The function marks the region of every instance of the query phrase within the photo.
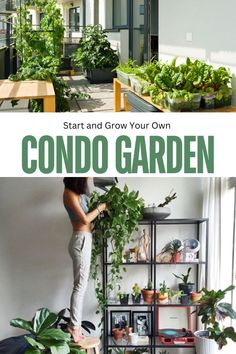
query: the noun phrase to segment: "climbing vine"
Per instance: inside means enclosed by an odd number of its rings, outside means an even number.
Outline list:
[[[127,185],[125,186],[123,191],[114,185],[109,191],[102,195],[100,195],[96,192],[92,193],[90,204],[90,210],[94,209],[100,203],[107,203],[108,210],[101,215],[94,222],[94,226],[93,230],[94,234],[94,246],[92,251],[91,274],[95,282],[95,291],[99,305],[98,314],[107,304],[109,294],[120,279],[122,279],[121,273],[122,263],[122,252],[125,246],[131,241],[132,233],[138,229],[138,222],[141,218],[144,204],[143,199],[139,197],[139,192],[129,192]],[[104,295],[101,277],[102,271],[102,258],[104,246],[108,240],[112,250],[109,253],[109,260],[110,264],[108,274],[108,280]]]

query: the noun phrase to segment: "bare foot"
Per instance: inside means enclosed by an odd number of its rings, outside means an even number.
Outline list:
[[[73,339],[74,344],[75,343],[78,343],[79,341],[84,339],[85,337],[82,333],[82,332],[81,328],[74,328],[74,329],[69,326],[67,328],[68,331],[71,335]]]

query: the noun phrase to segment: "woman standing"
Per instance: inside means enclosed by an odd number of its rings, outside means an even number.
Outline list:
[[[67,177],[63,180],[65,187],[63,197],[63,201],[73,227],[73,233],[68,247],[73,263],[74,284],[70,304],[70,324],[68,327],[68,331],[72,335],[74,343],[85,337],[82,334],[81,325],[83,302],[84,296],[88,282],[90,267],[92,244],[92,230],[91,222],[103,211],[107,208],[105,203],[97,205],[97,208],[89,212],[88,203],[89,205],[89,190],[88,186],[90,178],[84,177],[79,178],[75,177]]]

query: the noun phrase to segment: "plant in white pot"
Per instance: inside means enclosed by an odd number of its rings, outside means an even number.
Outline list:
[[[202,289],[203,296],[199,301],[199,306],[196,312],[198,316],[201,316],[201,322],[205,325],[206,329],[204,330],[200,330],[195,332],[196,346],[196,350],[197,354],[216,354],[224,346],[228,344],[227,340],[230,339],[236,343],[236,334],[235,329],[231,326],[225,327],[223,321],[228,317],[232,319],[236,319],[236,312],[232,308],[231,304],[221,301],[225,299],[226,292],[234,290],[235,286],[232,285],[222,291],[222,290],[214,291],[216,290],[210,290],[210,291],[205,288]]]

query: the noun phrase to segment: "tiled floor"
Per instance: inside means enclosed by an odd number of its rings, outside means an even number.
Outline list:
[[[72,89],[73,92],[80,92],[88,94],[90,97],[85,99],[81,98],[81,99],[77,98],[70,103],[71,108],[71,112],[81,111],[84,112],[97,112],[95,111],[111,112],[113,109],[113,83],[105,84],[90,84],[87,79],[82,76],[74,76],[68,77],[62,77],[69,85]]]
[[[86,78],[82,76],[64,76],[63,78],[69,85],[72,89],[72,92],[80,92],[88,94],[90,97],[85,99],[85,98],[78,99],[80,98],[73,99],[70,103],[71,112],[111,112],[113,109],[113,83],[105,84],[90,84]],[[18,105],[13,108],[10,101],[4,101],[0,106],[0,112],[23,112],[28,111],[28,100],[22,100],[18,102]]]

